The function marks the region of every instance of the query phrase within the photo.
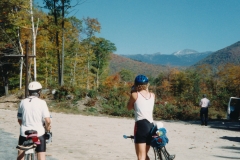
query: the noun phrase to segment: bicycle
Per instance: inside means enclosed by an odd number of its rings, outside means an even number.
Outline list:
[[[152,148],[154,152],[154,156],[155,160],[173,160],[175,157],[175,155],[170,155],[166,149],[165,146],[161,147],[157,148],[159,147],[152,147],[151,145],[151,149]],[[123,136],[125,139],[129,138],[134,139],[134,136],[130,135],[130,136],[123,135]]]
[[[40,143],[40,142],[37,135],[37,131],[33,130],[27,130],[26,132],[25,130],[25,135],[27,135],[26,139],[28,140],[24,141],[23,145],[17,145],[16,148],[21,150],[25,151],[25,153],[24,160],[37,160],[35,154],[35,149]],[[45,135],[46,139],[46,143],[52,142],[52,134],[51,132],[47,132]]]

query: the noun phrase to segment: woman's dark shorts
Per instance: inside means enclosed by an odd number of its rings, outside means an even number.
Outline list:
[[[134,134],[134,142],[137,143],[147,143],[145,144],[150,145],[152,137],[151,133],[150,133],[152,128],[153,128],[154,125],[147,120],[145,119],[141,120],[140,120],[136,122],[135,121]]]
[[[38,144],[35,150],[37,152],[46,152],[46,140],[44,135],[43,135],[39,137],[38,137],[40,141],[41,144],[39,146]],[[24,137],[20,135],[19,138],[18,145],[22,145],[25,140],[26,142],[26,137]]]

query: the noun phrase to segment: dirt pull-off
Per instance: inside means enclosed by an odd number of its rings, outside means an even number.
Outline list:
[[[76,115],[56,113],[52,113],[53,121],[52,126],[53,138],[53,142],[47,145],[47,160],[109,160],[107,159],[116,160],[131,160],[136,159],[134,144],[131,140],[122,138],[124,134],[128,135],[133,134],[134,119],[101,117]],[[198,121],[183,122],[181,121],[162,121],[168,132],[169,143],[166,146],[167,150],[172,154],[176,154],[176,160],[215,160],[240,159],[240,127],[239,122],[213,121],[210,121],[208,126],[200,126]],[[2,160],[16,159],[17,150],[15,148],[18,141],[19,131],[19,127],[16,116],[17,110],[0,109],[0,135],[0,159]]]

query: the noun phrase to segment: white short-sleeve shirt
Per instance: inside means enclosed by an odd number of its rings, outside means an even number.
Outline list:
[[[199,105],[203,108],[209,107],[210,103],[210,102],[211,101],[206,98],[202,98],[199,104]]]
[[[36,130],[38,133],[38,137],[43,136],[41,135],[45,134],[45,130],[43,126],[43,119],[51,116],[50,115],[47,105],[45,101],[39,98],[34,96],[31,96],[27,98],[22,100],[19,106],[18,111],[17,118],[22,120],[22,124],[20,128],[20,135],[26,137],[25,132],[25,131],[30,130]]]

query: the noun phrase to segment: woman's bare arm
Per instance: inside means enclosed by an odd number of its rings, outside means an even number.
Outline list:
[[[134,109],[134,104],[137,98],[137,92],[133,92],[131,95],[127,105],[128,110],[130,110]]]

